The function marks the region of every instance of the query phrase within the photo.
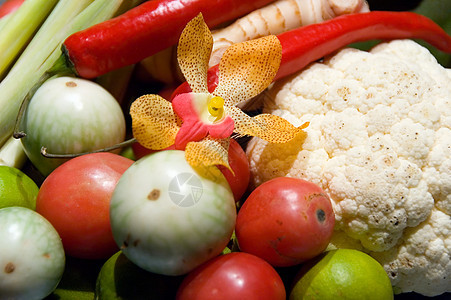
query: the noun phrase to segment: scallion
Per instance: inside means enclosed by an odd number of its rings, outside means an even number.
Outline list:
[[[0,32],[0,75],[1,77],[25,47],[33,35],[44,21],[55,5],[59,1],[55,0],[48,0],[44,1],[38,0],[27,0],[15,11],[7,16]]]
[[[65,38],[71,34],[97,23],[111,18],[121,6],[123,0],[60,0],[46,20],[7,75],[0,84],[0,134],[0,146],[12,135],[17,115],[22,101],[30,90],[41,80],[44,73],[55,64],[61,56],[61,45]]]

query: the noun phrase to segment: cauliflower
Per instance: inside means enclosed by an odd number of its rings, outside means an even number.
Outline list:
[[[331,197],[336,215],[336,231],[332,241],[337,247],[359,248],[369,253],[383,265],[398,292],[412,291],[429,296],[438,295],[451,290],[451,70],[441,67],[427,49],[410,40],[396,40],[378,45],[369,52],[347,48],[287,79],[274,84],[265,95],[263,105],[265,112],[281,116],[297,126],[310,121],[305,135],[285,145],[270,144],[254,137],[247,146],[252,178],[251,183],[254,187],[274,177],[285,176],[307,179],[321,186]]]

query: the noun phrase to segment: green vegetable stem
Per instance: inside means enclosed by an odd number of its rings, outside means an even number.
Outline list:
[[[3,76],[5,72],[14,60],[20,53],[29,41],[30,39],[54,7],[58,0],[52,0],[45,1],[35,0],[30,0],[25,2],[18,10],[10,15],[4,23],[0,31],[0,76]]]
[[[123,0],[60,0],[51,12],[18,59],[9,72],[0,84],[0,134],[0,145],[4,144],[8,138],[12,136],[17,115],[23,100],[34,86],[41,81],[48,70],[57,62],[61,55],[61,45],[65,38],[73,33],[108,19],[115,15],[118,9],[123,9]],[[40,10],[40,6],[36,11]]]

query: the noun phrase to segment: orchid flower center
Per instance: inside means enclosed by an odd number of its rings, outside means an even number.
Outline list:
[[[224,110],[224,100],[223,98],[218,96],[215,96],[211,98],[208,103],[208,111],[210,114],[212,116],[216,118],[215,121],[216,121],[220,120],[223,116]]]

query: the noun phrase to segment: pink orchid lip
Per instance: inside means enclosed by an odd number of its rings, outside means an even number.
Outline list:
[[[177,95],[172,101],[173,110],[183,121],[182,125],[176,136],[175,144],[177,149],[184,149],[189,141],[199,141],[209,135],[213,138],[222,139],[230,137],[234,129],[234,120],[226,114],[221,120],[210,123],[206,122],[201,119],[199,110],[196,107],[194,103],[195,99],[199,94],[190,92],[192,93],[185,93]]]

